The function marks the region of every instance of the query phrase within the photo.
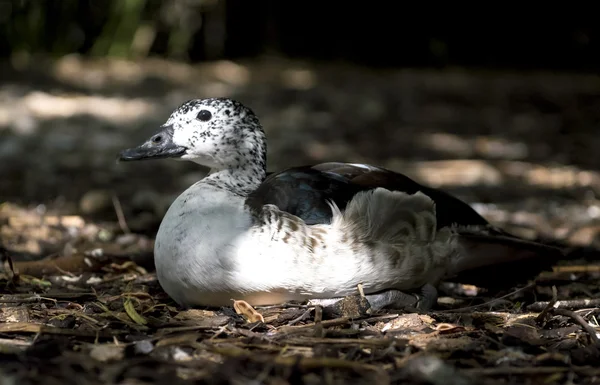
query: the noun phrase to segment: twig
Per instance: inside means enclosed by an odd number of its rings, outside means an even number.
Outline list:
[[[390,314],[386,314],[363,319],[359,321],[366,323],[373,323],[375,322],[386,321],[398,318],[400,315],[397,313],[394,313]]]
[[[314,308],[309,308],[301,315],[298,317],[288,322],[287,326],[292,326],[298,323],[299,322],[304,320],[308,318],[313,309]]]
[[[596,307],[600,306],[600,298],[595,298],[593,299],[587,299],[565,300],[561,300],[556,302],[553,306],[554,308],[565,309],[579,309],[591,307]],[[541,311],[548,305],[549,301],[539,301],[527,306],[527,310],[532,311]]]
[[[463,369],[463,372],[471,375],[484,376],[513,375],[531,375],[550,374],[563,373],[569,371],[570,367],[493,367],[489,368],[473,368]]]
[[[553,367],[545,366],[543,367],[501,367],[479,368],[474,368],[462,369],[462,372],[476,376],[487,376],[510,375],[535,375],[546,374],[550,375],[558,373],[563,373],[572,371],[576,373],[588,376],[600,375],[600,369],[588,366],[573,366],[565,367],[555,366]]]
[[[536,318],[536,322],[539,323],[543,322],[546,317],[548,313],[556,303],[557,301],[557,291],[556,286],[552,285],[552,294],[553,292],[552,300],[548,302],[546,306],[542,311]]]
[[[0,270],[4,270],[10,272],[9,277],[13,284],[19,280],[19,271],[8,252],[4,247],[0,247],[1,262],[4,265]]]
[[[312,346],[319,344],[348,345],[355,346],[364,346],[387,347],[397,343],[396,338],[373,338],[369,339],[359,338],[325,338],[303,337],[293,337],[285,340],[286,345]]]
[[[277,330],[281,333],[290,333],[296,331],[314,328],[316,324],[313,322],[307,324],[295,326],[282,326]],[[337,326],[346,324],[353,319],[349,317],[343,317],[330,320],[325,320],[321,322],[321,326],[326,327]]]
[[[316,306],[315,307],[315,311],[314,320],[315,324],[320,324],[322,321],[323,308],[319,305],[318,305]]]
[[[466,310],[471,310],[492,304],[497,301],[511,296],[516,294],[522,291],[533,288],[537,284],[533,283],[521,288],[516,290],[505,295],[491,300],[481,304],[466,307],[455,309],[451,309],[439,311],[438,313],[455,313],[462,312]]]
[[[93,332],[75,329],[68,329],[49,326],[35,323],[19,322],[10,323],[0,324],[0,333],[25,333],[44,334],[61,335],[92,338],[99,336],[102,338],[112,338],[114,334],[120,334],[127,333],[127,331],[122,330],[98,331]]]
[[[130,234],[131,232],[127,224],[122,207],[120,203],[120,201],[115,193],[113,193],[112,196],[112,200],[113,204],[117,217],[119,225],[122,231],[126,234]]]
[[[181,332],[194,331],[205,331],[219,329],[222,325],[197,325],[192,326],[170,327],[166,327],[158,329],[155,336],[162,336],[168,334]]]
[[[324,328],[322,322],[323,309],[321,305],[316,305],[315,307],[314,324],[314,333],[315,337],[319,338],[323,338],[325,335]]]
[[[22,298],[17,297],[9,298],[3,298],[5,297],[0,298],[0,303],[33,303],[43,301],[55,302],[54,303],[58,302],[57,299],[45,297],[40,296],[36,294],[36,295],[25,297],[20,297]]]
[[[561,309],[553,308],[551,311],[553,314],[558,315],[566,316],[570,318],[578,324],[589,334],[590,338],[596,347],[600,348],[600,340],[597,335],[595,328],[588,324],[583,317],[573,311],[565,309]]]
[[[220,335],[226,331],[229,326],[228,324],[222,326],[207,340],[214,340]]]
[[[361,297],[364,298],[365,296],[365,295],[362,283],[359,283],[357,286],[358,291]]]

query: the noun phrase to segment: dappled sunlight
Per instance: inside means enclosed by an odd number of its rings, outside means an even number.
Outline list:
[[[570,155],[559,140],[545,146],[558,148],[547,164],[540,164],[536,152],[537,140],[549,115],[503,110],[508,124],[487,125],[485,136],[472,131],[476,125],[488,122],[489,116],[461,104],[465,88],[471,90],[469,98],[480,98],[478,84],[490,78],[449,71],[445,74],[401,70],[387,74],[363,69],[268,58],[246,62],[222,61],[190,65],[159,59],[132,60],[86,59],[70,55],[47,67],[54,82],[40,86],[16,81],[0,89],[0,125],[10,134],[3,141],[0,151],[4,164],[19,164],[5,170],[24,177],[7,177],[2,188],[7,194],[37,203],[45,197],[55,198],[63,183],[69,183],[68,197],[76,203],[91,191],[114,188],[123,191],[124,208],[137,210],[138,189],[153,196],[174,193],[199,179],[195,164],[165,161],[115,166],[114,158],[118,149],[137,144],[153,133],[153,128],[165,121],[173,108],[189,98],[223,96],[239,99],[258,114],[268,136],[268,169],[274,171],[297,165],[331,161],[364,162],[402,172],[423,183],[459,194],[470,202],[493,201],[499,204],[515,200],[518,195],[547,191],[562,193],[576,189],[600,190],[599,175],[591,169],[561,166]],[[509,94],[511,84],[530,87],[533,94],[539,82],[514,75],[513,82],[502,82]],[[588,90],[585,78],[574,77],[569,86]],[[521,135],[524,126],[514,116],[528,116],[527,133]],[[36,157],[21,157],[23,151],[35,151]],[[53,175],[52,179],[36,176],[36,172]],[[149,177],[160,169],[160,177]],[[494,103],[490,110],[502,108]],[[590,162],[595,154],[588,151]]]
[[[121,60],[102,60],[90,61],[81,59],[78,55],[68,55],[56,61],[52,67],[51,72],[55,78],[67,84],[78,86],[83,86],[92,89],[102,89],[116,82],[130,85],[137,84],[144,80],[146,74],[141,68],[139,64],[133,61]]]
[[[530,185],[554,189],[561,189],[577,187],[588,187],[593,189],[596,193],[600,193],[600,175],[597,171],[581,169],[575,166],[559,165],[541,165],[523,162],[500,162],[497,167],[506,175],[520,178]]]
[[[283,86],[287,88],[295,89],[300,90],[308,90],[313,88],[317,86],[317,78],[315,72],[311,70],[305,69],[298,69],[293,68],[282,71],[281,76],[281,81]]]
[[[433,161],[418,161],[410,162],[399,160],[392,160],[387,163],[388,168],[402,172],[412,176],[422,182],[437,187],[452,187],[481,185],[490,186],[497,186],[504,182],[503,174],[485,161],[473,160],[455,160]]]
[[[243,86],[248,84],[251,78],[251,74],[248,68],[242,65],[229,61],[224,60],[222,61],[218,61],[207,66],[208,70],[216,79],[235,86]]]
[[[251,72],[246,66],[230,61],[225,60],[196,65],[192,65],[155,58],[140,60],[110,59],[84,59],[77,55],[68,55],[56,61],[52,67],[51,74],[58,80],[67,84],[98,91],[107,90],[117,87],[136,86],[141,85],[150,79],[157,79],[165,82],[168,87],[178,86],[199,91],[203,96],[207,97],[216,90],[220,96],[228,96],[235,88],[247,85],[251,80]],[[207,85],[210,89],[206,89]]]
[[[96,118],[115,123],[131,122],[142,117],[156,112],[157,103],[151,102],[142,98],[128,99],[124,98],[79,95],[69,96],[65,96],[53,95],[41,92],[32,92],[23,98],[22,102],[25,106],[36,118],[43,119],[62,118],[71,117],[77,115],[90,115]]]
[[[471,157],[480,156],[488,158],[517,159],[525,159],[529,154],[528,147],[525,143],[512,141],[502,138],[491,136],[484,136],[464,137],[454,134],[442,132],[435,132],[433,133],[425,133],[418,135],[417,142],[424,146],[455,157]]]
[[[533,163],[513,161],[493,161],[462,159],[456,160],[430,161],[412,161],[392,160],[387,163],[387,167],[410,174],[425,183],[439,187],[474,186],[483,185],[494,186],[518,181],[522,187],[530,186],[540,188],[557,190],[575,188],[589,188],[600,194],[600,173],[590,170],[584,170],[574,166],[558,165],[541,165]]]
[[[0,105],[0,126],[12,127],[17,134],[32,134],[39,125],[40,121],[60,118],[62,119],[85,115],[114,124],[130,123],[157,113],[157,103],[143,98],[127,98],[95,96],[90,96],[78,94],[74,95],[56,95],[39,91],[33,91],[20,98],[12,100]],[[1,99],[7,99],[3,94]],[[134,127],[125,125],[124,127]]]

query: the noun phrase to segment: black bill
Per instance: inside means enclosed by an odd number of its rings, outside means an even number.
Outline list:
[[[172,125],[163,126],[161,130],[155,134],[148,140],[140,146],[121,151],[118,157],[118,160],[123,161],[130,161],[150,159],[171,158],[178,158],[185,154],[187,148],[173,144],[173,135],[174,131]]]

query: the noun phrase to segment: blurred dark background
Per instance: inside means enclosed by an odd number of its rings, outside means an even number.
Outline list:
[[[573,237],[574,227],[600,219],[600,206],[596,197],[600,189],[600,76],[600,32],[594,7],[577,4],[559,7],[506,3],[456,6],[433,3],[304,1],[197,0],[0,0],[0,196],[2,217],[13,217],[24,210],[81,215],[88,219],[115,221],[115,197],[119,199],[131,230],[153,234],[171,200],[207,172],[192,164],[168,161],[115,164],[117,151],[136,145],[151,135],[177,105],[191,98],[223,96],[239,99],[258,114],[269,139],[268,168],[273,171],[295,165],[328,161],[368,162],[400,171],[424,183],[446,189],[469,202],[492,221],[516,231],[532,229],[549,237]],[[578,243],[589,244],[595,239],[596,229],[579,236]]]
[[[569,7],[530,8],[512,3],[482,7],[467,5],[463,8],[435,3],[421,4],[411,9],[404,3],[383,1],[350,3],[337,1],[195,0],[63,0],[59,1],[13,0],[0,2],[0,55],[9,56],[17,52],[58,56],[76,52],[84,55],[126,57],[142,57],[153,55],[195,62],[210,60],[247,58],[269,53],[295,58],[350,61],[369,66],[400,67],[435,67],[458,66],[474,68],[566,70],[596,72],[600,68],[599,41],[599,28],[594,16],[594,7],[583,3]]]

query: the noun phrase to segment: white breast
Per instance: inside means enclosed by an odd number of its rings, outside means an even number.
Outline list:
[[[228,250],[231,246],[251,225],[250,217],[243,209],[243,200],[224,199],[224,192],[198,183],[189,188],[174,201],[163,219],[156,237],[154,255],[157,274],[161,286],[174,300],[183,305],[189,305],[198,302],[197,296],[206,297],[211,292],[227,291],[228,274],[234,263]],[[206,189],[212,190],[205,193]]]

